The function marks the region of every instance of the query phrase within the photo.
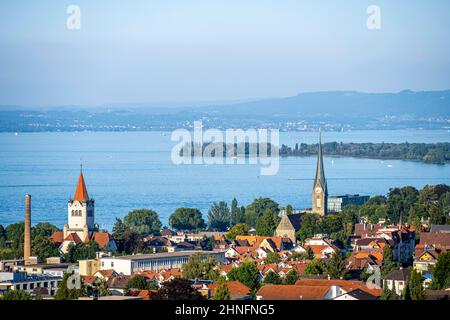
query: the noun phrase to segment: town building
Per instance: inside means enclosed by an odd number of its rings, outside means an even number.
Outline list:
[[[394,270],[392,271],[385,277],[387,288],[392,291],[395,287],[395,293],[400,296],[406,284],[409,274],[409,269],[407,268],[402,268],[399,270]]]
[[[81,170],[80,173],[76,189],[73,199],[70,199],[68,203],[68,223],[64,225],[63,231],[56,231],[52,234],[51,239],[54,243],[59,245],[59,251],[64,254],[67,253],[70,245],[76,245],[82,243],[86,243],[90,241],[95,241],[98,245],[100,250],[107,251],[115,251],[117,248],[115,241],[109,233],[105,231],[98,231],[98,227],[94,224],[95,218],[94,212],[95,204],[95,200],[89,197],[84,179],[83,173]]]
[[[328,197],[328,211],[331,212],[337,212],[335,213],[341,212],[343,208],[349,205],[361,206],[362,205],[368,201],[370,197],[368,196],[362,196],[358,194],[354,195],[344,195],[332,196]]]
[[[44,291],[44,295],[53,296],[56,294],[58,282],[63,278],[47,275],[40,275],[34,274],[30,275],[25,272],[16,271],[16,272],[9,273],[4,276],[4,273],[0,279],[0,292],[6,292],[12,290],[23,290],[31,294],[35,293],[35,290],[39,290],[40,293]]]
[[[296,241],[296,233],[300,228],[301,214],[287,214],[283,215],[275,231],[275,236],[284,237],[290,238],[293,243],[297,242]]]
[[[181,268],[183,264],[187,263],[190,257],[195,254],[200,254],[203,260],[210,256],[214,257],[218,263],[225,263],[225,251],[182,251],[180,252],[148,254],[141,254],[112,257],[104,257],[100,258],[100,270],[109,269],[115,270],[118,274],[129,275],[142,271],[151,270],[155,270],[157,271],[165,269]]]

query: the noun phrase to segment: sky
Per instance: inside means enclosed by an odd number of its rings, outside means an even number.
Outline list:
[[[101,105],[111,103],[178,101],[216,101],[289,96],[303,92],[337,90],[353,90],[369,92],[394,92],[406,89],[417,90],[439,90],[450,89],[450,1],[446,0],[327,0],[139,0],[127,1],[105,0],[42,0],[38,1],[2,0],[0,4],[0,105],[54,106],[61,105]],[[381,30],[368,30],[366,23],[369,16],[366,11],[369,5],[379,6],[381,14]],[[66,11],[69,5],[77,5],[81,11],[80,30],[68,30],[66,23],[69,16]]]

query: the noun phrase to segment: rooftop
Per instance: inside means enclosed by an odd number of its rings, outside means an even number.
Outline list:
[[[113,257],[104,257],[101,259],[110,259],[133,260],[141,260],[154,259],[163,258],[178,257],[191,256],[195,254],[208,255],[212,255],[222,253],[224,253],[224,251],[216,251],[218,250],[212,251],[193,250],[191,251],[171,252],[170,254],[169,252],[150,254],[143,254],[129,255]]]

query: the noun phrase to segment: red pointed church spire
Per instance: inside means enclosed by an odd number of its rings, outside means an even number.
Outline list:
[[[81,168],[80,174],[77,185],[75,194],[73,200],[76,201],[82,202],[84,201],[88,202],[89,200],[89,198],[83,175],[82,170]]]

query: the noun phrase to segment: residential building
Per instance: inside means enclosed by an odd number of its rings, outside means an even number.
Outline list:
[[[282,237],[286,237],[290,239],[291,239],[292,243],[296,243],[296,233],[300,228],[301,215],[302,214],[299,213],[295,214],[283,215],[275,231],[275,236]]]
[[[31,294],[33,293],[35,289],[42,288],[41,292],[45,291],[44,295],[54,296],[57,290],[58,283],[62,278],[60,277],[41,274],[41,275],[34,274],[30,275],[25,272],[16,271],[16,272],[9,273],[8,278],[2,277],[2,280],[0,282],[0,292],[4,291],[17,290],[23,290]]]
[[[389,290],[393,290],[394,287],[395,289],[396,294],[400,296],[401,295],[404,288],[409,275],[409,269],[405,268],[401,268],[400,270],[394,270],[389,273],[385,278],[387,287]]]
[[[181,268],[183,264],[187,263],[189,258],[190,257],[195,254],[200,254],[203,260],[210,256],[215,257],[217,262],[221,263],[225,262],[225,251],[180,251],[182,252],[146,254],[141,254],[113,257],[104,257],[100,258],[100,270],[109,269],[114,269],[117,273],[125,275],[130,275],[140,271],[153,270],[159,271],[165,269]]]
[[[370,197],[368,196],[362,196],[358,194],[352,195],[350,195],[346,194],[348,195],[344,195],[332,196],[328,197],[328,211],[331,212],[341,212],[343,208],[349,205],[361,206],[362,205],[368,201]]]

